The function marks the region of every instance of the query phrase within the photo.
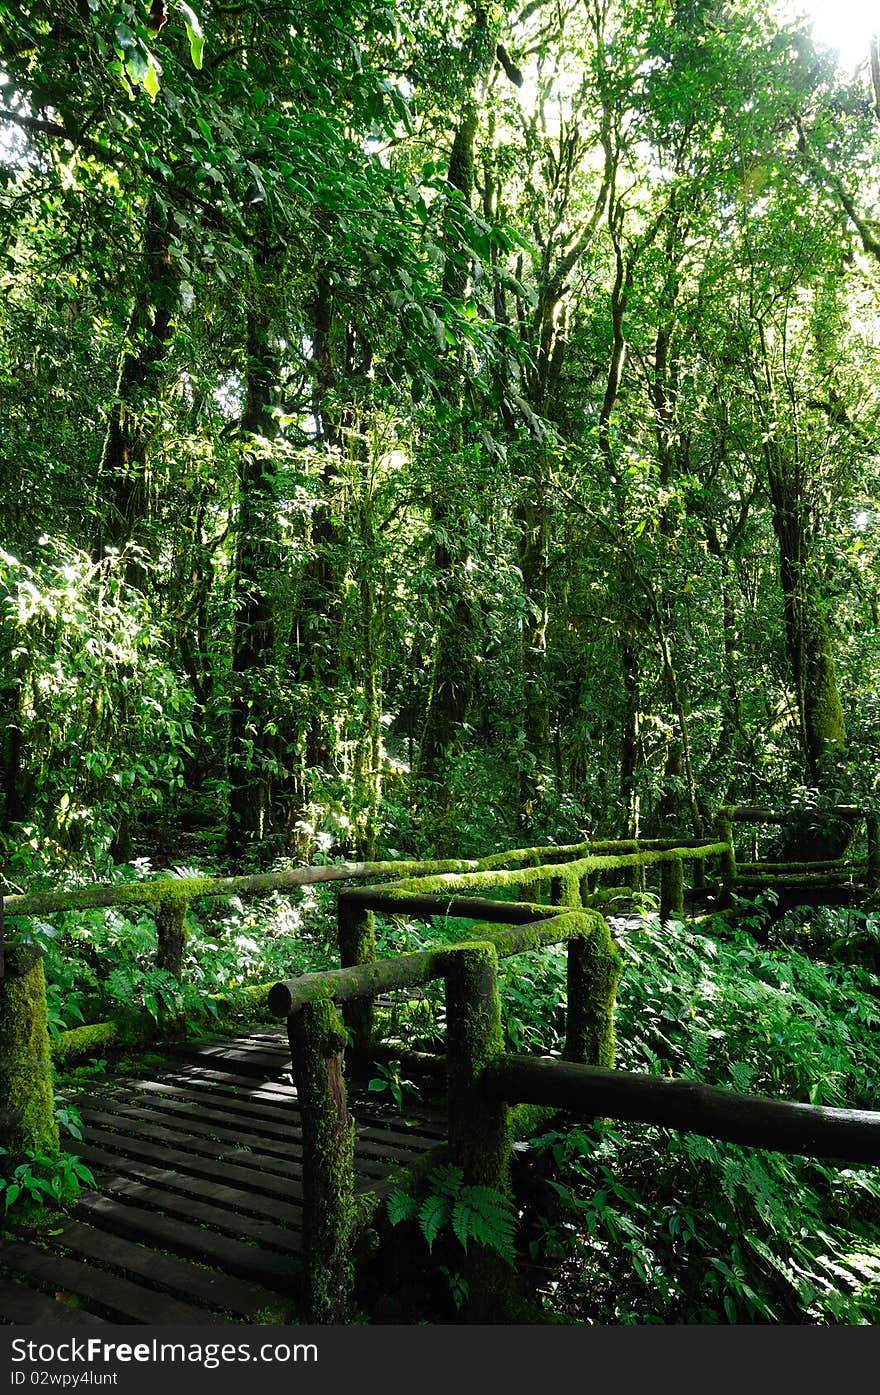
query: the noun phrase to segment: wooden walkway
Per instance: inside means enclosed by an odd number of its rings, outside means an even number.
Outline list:
[[[0,1323],[173,1323],[284,1322],[298,1319],[296,1301],[301,1233],[301,1136],[285,1031],[266,1029],[229,1041],[184,1047],[150,1078],[118,1077],[79,1102],[86,1141],[69,1145],[94,1171],[98,1190],[83,1193],[70,1218],[32,1240],[0,1242]],[[367,1098],[351,1103],[357,1126],[356,1163],[359,1191],[387,1192],[392,1174],[440,1142],[445,1135],[445,1115],[418,1104],[404,1117]]]

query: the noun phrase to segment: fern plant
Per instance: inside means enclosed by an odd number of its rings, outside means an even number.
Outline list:
[[[436,1167],[427,1175],[424,1193],[419,1197],[399,1188],[387,1198],[386,1205],[390,1221],[394,1225],[407,1221],[417,1222],[431,1252],[440,1235],[451,1233],[466,1252],[470,1240],[496,1253],[512,1268],[515,1256],[514,1240],[516,1217],[511,1200],[499,1190],[486,1186],[465,1184],[462,1170],[447,1163]]]

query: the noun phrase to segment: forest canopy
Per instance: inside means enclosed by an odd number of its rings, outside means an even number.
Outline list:
[[[138,853],[178,855],[178,830],[199,830],[235,865],[278,855],[476,855],[507,843],[706,829],[718,805],[866,802],[874,795],[880,725],[877,554],[880,69],[876,41],[849,74],[807,26],[752,0],[580,0],[375,6],[344,0],[310,6],[29,0],[0,6],[0,690],[0,838],[9,890],[61,867],[101,871]]]

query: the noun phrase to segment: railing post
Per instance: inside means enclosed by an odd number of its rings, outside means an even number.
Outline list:
[[[159,901],[156,913],[157,943],[157,967],[168,972],[177,980],[181,980],[183,972],[183,961],[186,944],[185,918],[190,899],[184,894],[167,894]]]
[[[348,903],[343,896],[339,897],[337,911],[338,939],[341,968],[374,962],[376,945],[374,913],[359,906]],[[365,997],[344,1005],[342,1012],[352,1047],[357,1051],[367,1052],[373,1039],[375,1014],[373,998]]]
[[[353,1288],[352,1236],[354,1215],[354,1124],[349,1114],[343,1071],[345,1034],[333,1003],[326,999],[306,1004],[287,1019],[293,1070],[301,1119],[303,1155],[303,1234],[307,1319],[322,1324],[341,1324],[349,1321]]]
[[[46,991],[42,951],[37,947],[20,945],[5,948],[5,974],[0,981],[0,1143],[14,1161],[20,1161],[28,1153],[51,1153],[59,1151],[59,1138],[54,1109],[54,1098],[47,1026]]]
[[[867,837],[867,877],[869,888],[873,890],[880,887],[880,817],[874,813],[867,813],[865,817]]]
[[[727,844],[727,850],[720,855],[721,890],[720,903],[722,907],[728,908],[732,906],[737,874],[735,852],[733,838],[733,823],[727,812],[723,810],[718,813],[716,821],[717,841]]]
[[[567,999],[566,1034],[563,1057],[569,1061],[606,1068],[613,1068],[615,1053],[614,1018],[616,991],[621,969],[620,957],[604,917],[595,916],[584,930],[567,941]]]
[[[662,924],[675,915],[682,915],[684,910],[684,891],[682,858],[669,857],[660,862],[660,920]]]
[[[511,1146],[509,1110],[506,1102],[491,1100],[480,1089],[481,1072],[504,1051],[497,973],[499,960],[494,946],[486,943],[451,949],[445,957],[447,1041],[449,1152],[451,1162],[462,1169],[466,1185],[482,1185],[509,1194]],[[469,1289],[467,1316],[471,1323],[492,1320],[509,1302],[509,1272],[499,1256],[473,1245],[466,1255],[466,1270]]]

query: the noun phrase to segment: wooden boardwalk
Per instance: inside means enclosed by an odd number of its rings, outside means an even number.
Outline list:
[[[0,1242],[0,1323],[217,1323],[297,1320],[298,1260],[301,1243],[301,1136],[285,1031],[263,1030],[229,1041],[184,1047],[151,1077],[118,1077],[79,1101],[86,1141],[68,1145],[94,1170],[98,1190],[83,1193],[70,1218],[32,1240]],[[359,1191],[387,1192],[392,1174],[440,1142],[446,1134],[444,1113],[417,1104],[405,1118],[367,1098],[351,1102],[357,1124],[356,1163]]]

